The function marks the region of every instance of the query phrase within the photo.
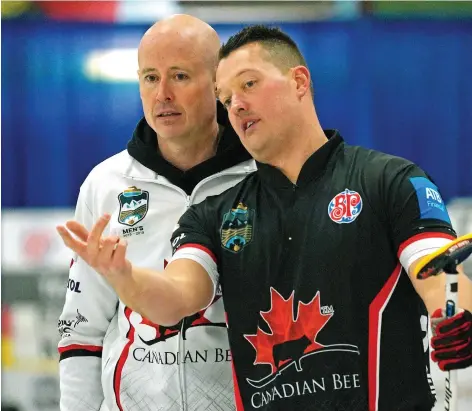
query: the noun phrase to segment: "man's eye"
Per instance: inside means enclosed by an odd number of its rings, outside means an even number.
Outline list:
[[[223,104],[226,109],[228,109],[230,107],[231,103],[231,99],[227,99],[223,101]]]
[[[245,87],[248,88],[250,88],[254,86],[256,82],[257,81],[251,80],[249,82],[248,80],[245,84]]]
[[[146,76],[145,77],[145,81],[150,82],[154,82],[158,80],[156,79],[158,79],[156,75],[151,74]]]
[[[189,78],[188,75],[187,75],[183,73],[177,73],[175,76],[176,79],[180,81],[185,80]]]

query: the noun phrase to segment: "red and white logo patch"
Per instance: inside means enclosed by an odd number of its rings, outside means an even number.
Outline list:
[[[328,208],[328,213],[331,220],[338,224],[351,223],[355,220],[362,211],[363,202],[359,193],[355,191],[352,191],[346,188],[345,190],[337,194],[330,202]]]

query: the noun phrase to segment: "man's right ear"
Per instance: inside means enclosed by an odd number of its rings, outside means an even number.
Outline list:
[[[304,97],[308,93],[310,93],[310,86],[311,78],[310,73],[307,67],[303,66],[297,66],[292,69],[292,76],[297,86],[297,91],[296,89],[297,94],[300,98]]]

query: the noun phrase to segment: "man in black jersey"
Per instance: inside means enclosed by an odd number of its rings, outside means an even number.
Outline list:
[[[66,231],[62,233],[65,242],[108,280],[125,302],[157,323],[170,325],[206,306],[220,286],[224,297],[235,376],[237,410],[367,410],[396,411],[431,410],[434,403],[428,360],[427,313],[440,318],[444,304],[444,274],[421,282],[411,276],[417,262],[457,237],[438,189],[425,172],[405,159],[346,144],[337,130],[322,130],[314,108],[310,74],[296,44],[283,32],[262,26],[249,26],[229,39],[220,51],[216,90],[242,143],[258,162],[258,171],[233,188],[190,209],[181,218],[173,236],[174,256],[163,273],[133,267],[126,259],[126,243],[121,239],[100,238],[107,219],[99,220],[87,242],[74,240]],[[434,358],[443,369],[464,368],[472,364],[472,284],[461,271],[459,278],[459,305],[462,311],[452,320],[438,320]]]

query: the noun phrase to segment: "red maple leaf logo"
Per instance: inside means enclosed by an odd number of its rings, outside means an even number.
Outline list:
[[[219,325],[219,323],[214,323],[205,317],[206,311],[221,298],[221,295],[215,297],[211,304],[206,308],[186,318],[186,323],[184,328],[182,325],[182,321],[172,326],[166,327],[152,322],[146,318],[142,317],[139,324],[146,325],[155,329],[156,335],[154,339],[147,341],[142,340],[150,345],[176,335],[182,332],[185,340],[185,334],[187,329],[193,327],[204,325]]]
[[[333,314],[321,314],[320,309],[320,295],[318,291],[312,301],[306,304],[299,301],[296,313],[293,307],[294,292],[292,292],[288,299],[284,299],[273,287],[270,288],[271,298],[271,309],[265,312],[261,312],[261,316],[270,328],[271,333],[266,333],[258,327],[256,335],[243,335],[249,341],[256,351],[256,358],[253,364],[270,364],[272,369],[271,373],[274,373],[279,366],[289,361],[286,357],[278,364],[275,363],[274,356],[274,348],[279,344],[300,339],[305,338],[307,342],[303,352],[305,354],[324,347],[323,345],[316,342],[316,338],[319,332],[329,320]]]

